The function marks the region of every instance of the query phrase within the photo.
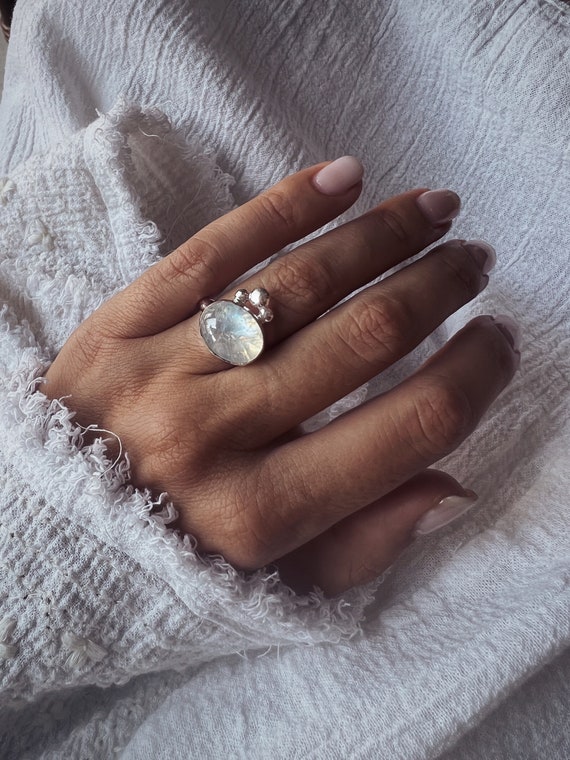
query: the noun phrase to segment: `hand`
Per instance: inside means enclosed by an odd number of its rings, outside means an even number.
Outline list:
[[[299,424],[365,382],[409,352],[450,315],[486,287],[491,260],[487,246],[450,241],[333,309],[342,299],[445,235],[460,203],[452,192],[413,190],[386,201],[360,217],[294,249],[239,286],[249,290],[263,286],[271,295],[275,319],[265,327],[267,350],[248,366],[231,367],[210,353],[200,337],[198,304],[204,297],[219,293],[231,299],[236,288],[226,290],[231,282],[255,264],[334,219],[354,203],[361,191],[359,162],[346,157],[333,164],[321,164],[293,174],[248,203],[212,223],[99,308],[71,336],[47,373],[46,393],[52,398],[66,396],[81,425],[95,424],[118,434],[131,459],[133,483],[169,494],[179,512],[179,528],[196,536],[200,551],[222,554],[239,569],[252,570],[275,562],[285,581],[301,592],[317,584],[330,596],[369,580],[389,566],[412,539],[419,518],[425,532],[443,521],[432,509],[444,498],[443,508],[469,505],[475,498],[448,475],[424,469],[460,445],[515,373],[519,357],[509,321],[478,316],[404,383],[313,433],[296,435]]]

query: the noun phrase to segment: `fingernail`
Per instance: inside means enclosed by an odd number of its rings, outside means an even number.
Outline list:
[[[506,337],[514,351],[518,353],[520,352],[521,338],[521,328],[512,318],[506,315],[498,315],[492,318],[495,325]]]
[[[363,164],[355,156],[344,156],[337,159],[320,170],[313,178],[313,183],[320,192],[326,195],[333,196],[342,195],[361,180],[364,172]]]
[[[437,226],[444,224],[456,218],[459,213],[461,202],[459,196],[453,191],[446,189],[438,189],[424,192],[416,200],[420,209],[430,224]]]
[[[447,525],[458,518],[470,509],[478,501],[478,496],[472,491],[465,491],[464,496],[452,495],[444,498],[434,507],[426,512],[419,520],[416,524],[414,531],[414,536],[426,535],[435,531]]]
[[[483,274],[487,274],[496,266],[496,250],[488,243],[481,240],[471,240],[463,242],[463,245],[475,260],[480,267]]]

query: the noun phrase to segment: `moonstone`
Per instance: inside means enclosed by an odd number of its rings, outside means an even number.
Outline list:
[[[204,309],[200,318],[200,333],[211,352],[225,361],[235,365],[245,365],[257,358],[263,349],[263,335],[261,327],[253,315],[241,306],[231,301],[221,300],[211,304]]]

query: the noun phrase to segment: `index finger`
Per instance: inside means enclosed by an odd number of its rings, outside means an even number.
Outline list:
[[[148,269],[144,274],[103,306],[118,337],[136,338],[160,333],[196,313],[200,299],[217,294],[256,264],[321,227],[349,208],[361,193],[362,163],[352,156],[344,156],[333,162],[324,162],[292,174],[251,200],[208,225],[161,261]]]

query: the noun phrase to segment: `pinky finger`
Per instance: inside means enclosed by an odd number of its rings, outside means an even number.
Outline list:
[[[320,587],[327,596],[335,596],[354,586],[369,582],[384,572],[417,536],[429,533],[451,522],[470,508],[478,500],[475,492],[464,490],[460,484],[446,473],[432,469],[423,471],[380,499],[334,525],[316,538],[275,562],[283,581],[298,593],[308,593],[315,586]]]

